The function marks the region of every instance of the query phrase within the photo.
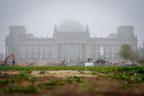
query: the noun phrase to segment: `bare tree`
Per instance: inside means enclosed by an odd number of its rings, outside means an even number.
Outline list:
[[[135,55],[134,57],[134,52],[132,50],[131,46],[128,44],[122,44],[122,46],[121,46],[119,54],[121,58],[126,59],[130,59],[128,60],[134,59]]]
[[[129,60],[134,64],[139,65],[138,62],[138,57],[135,51],[133,50],[132,49],[130,45],[128,44],[122,44],[120,50],[119,54],[121,58],[123,58],[125,61],[126,59]]]

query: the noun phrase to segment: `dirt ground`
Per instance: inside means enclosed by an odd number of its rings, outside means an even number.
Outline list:
[[[22,77],[14,77],[17,75],[21,73],[17,71],[9,71],[1,72],[0,77],[1,75],[0,81],[1,79],[0,86],[0,96],[144,96],[144,82],[130,82],[126,80],[110,78],[105,75],[95,74],[93,74],[89,71],[82,71],[64,70],[61,70],[57,71],[33,71],[28,74],[28,75],[24,73],[20,75]],[[31,87],[32,85],[32,89],[23,89],[26,88]]]
[[[44,73],[37,71],[33,71],[31,74],[36,77],[40,77],[44,75],[45,76],[49,76],[61,78],[71,77],[75,76],[80,77],[96,77],[96,75],[92,75],[90,71],[82,71],[68,70],[60,70],[58,71],[45,71]]]

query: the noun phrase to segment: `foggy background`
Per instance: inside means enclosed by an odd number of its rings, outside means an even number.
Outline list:
[[[58,27],[62,22],[69,20],[74,20],[78,21],[86,26],[88,23],[89,27],[90,33],[92,37],[105,37],[110,33],[116,33],[116,30],[119,25],[133,25],[135,29],[135,33],[138,37],[139,42],[139,46],[142,46],[142,40],[144,40],[144,0],[0,0],[0,53],[5,53],[5,41],[4,43],[5,38],[8,33],[9,32],[8,27],[12,25],[23,25],[26,27],[26,31],[27,33],[31,33],[38,37],[52,37],[53,32],[54,28],[55,23]]]

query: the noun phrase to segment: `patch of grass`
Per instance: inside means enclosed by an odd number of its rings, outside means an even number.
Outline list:
[[[40,74],[45,74],[47,73],[43,70],[38,73]]]
[[[83,81],[79,78],[81,77],[74,76],[72,77],[68,77],[66,80],[66,82],[71,83],[79,83]]]
[[[5,71],[10,70],[14,71],[12,70],[17,71],[26,71],[30,72],[35,70],[39,71],[54,70],[76,70],[80,71],[78,70],[85,71],[90,71],[94,70],[98,72],[102,72],[104,73],[111,72],[122,71],[120,72],[124,71],[128,71],[128,72],[133,70],[138,73],[144,73],[144,66],[97,66],[93,67],[92,65],[92,67],[78,66],[24,66],[26,67],[22,66],[1,66],[0,69],[0,71]]]
[[[29,73],[25,71],[21,71],[19,75],[18,74],[18,78],[23,79],[30,80],[32,77]]]
[[[122,72],[117,74],[115,73],[108,74],[109,77],[118,79],[122,79],[127,80],[133,82],[139,82],[144,81],[144,75],[142,74],[136,73],[126,72]]]
[[[98,88],[94,85],[90,83],[92,82],[85,81],[87,82],[83,82],[79,84],[79,88],[78,92],[80,93],[87,92],[95,92],[97,89]]]
[[[50,89],[60,86],[64,85],[64,83],[59,80],[49,80],[48,82],[44,84],[44,87]]]
[[[79,74],[84,74],[86,73],[82,70],[77,70],[81,73]]]
[[[15,82],[14,81],[14,79],[1,79],[0,82],[0,84],[7,84]]]
[[[92,70],[91,73],[92,75],[96,75],[98,72],[96,70]]]
[[[11,93],[34,93],[38,92],[38,89],[36,87],[32,86],[28,86],[26,87],[10,87],[5,90],[4,91],[4,92]]]

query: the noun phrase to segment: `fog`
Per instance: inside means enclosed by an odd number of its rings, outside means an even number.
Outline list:
[[[142,44],[142,40],[144,40],[144,34],[143,32],[144,28],[144,24],[143,20],[144,16],[144,1],[142,0],[0,0],[0,53],[4,53],[5,51],[5,45],[4,41],[7,34],[8,35],[9,29],[8,31],[9,26],[14,25],[22,25],[26,27],[27,31],[25,32],[30,33],[31,33],[38,37],[52,37],[53,32],[55,24],[58,25],[67,20],[75,20],[85,25],[89,25],[89,27],[90,33],[92,37],[105,37],[110,33],[115,33],[118,26],[121,25],[133,25],[135,29],[135,33],[138,37],[139,43],[138,43],[140,47]]]

